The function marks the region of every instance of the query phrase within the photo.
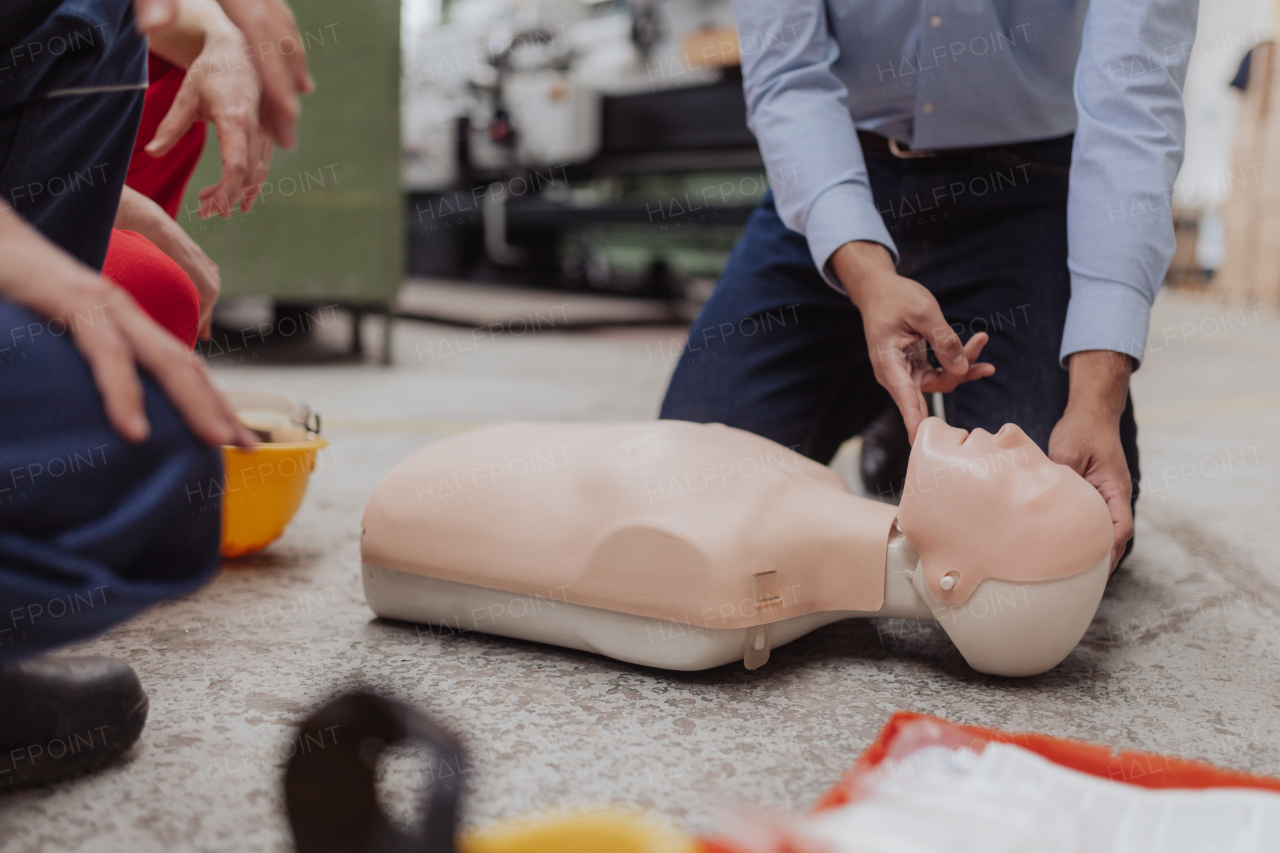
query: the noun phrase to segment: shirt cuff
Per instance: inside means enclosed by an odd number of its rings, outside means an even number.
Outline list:
[[[846,242],[862,240],[879,243],[887,248],[893,256],[895,265],[898,261],[898,253],[869,190],[862,186],[847,182],[834,185],[822,192],[812,204],[805,219],[805,235],[815,265],[829,285],[844,295],[845,290],[828,265],[831,255]]]
[[[1147,295],[1128,285],[1108,280],[1083,280],[1073,275],[1071,298],[1069,302],[1060,354],[1060,365],[1066,369],[1068,357],[1077,351],[1104,350],[1124,353],[1134,357],[1137,367],[1141,366],[1149,330],[1151,302]]]

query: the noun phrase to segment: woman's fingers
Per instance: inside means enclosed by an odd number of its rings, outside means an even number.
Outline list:
[[[183,81],[176,97],[169,110],[159,125],[155,136],[145,147],[146,153],[153,157],[161,157],[170,151],[192,126],[198,117],[200,102],[197,83],[189,74]]]
[[[282,148],[292,149],[296,143],[296,125],[300,110],[299,94],[307,94],[315,87],[307,71],[305,52],[292,12],[282,0],[219,0],[228,18],[240,28],[253,48],[252,58],[261,78],[263,93],[260,109],[262,123]]]
[[[251,146],[251,153],[256,150],[256,156],[250,166],[250,172],[246,180],[245,188],[242,194],[241,209],[243,213],[249,213],[268,175],[274,147],[272,139],[264,133],[258,131],[256,138]]]
[[[228,218],[238,202],[238,197],[250,168],[249,159],[250,123],[255,120],[241,106],[225,108],[215,108],[211,116],[217,130],[222,169],[218,183],[205,199],[200,213],[204,217],[215,211],[224,218]]]

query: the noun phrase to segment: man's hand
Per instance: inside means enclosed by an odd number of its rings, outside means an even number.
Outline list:
[[[231,407],[210,381],[202,362],[192,356],[181,343],[147,316],[127,293],[57,248],[16,216],[7,206],[0,205],[0,295],[65,327],[93,373],[109,422],[129,442],[143,442],[151,432],[144,410],[144,391],[134,363],[147,369],[173,403],[195,435],[209,445],[254,446],[254,435],[239,421]]]
[[[220,293],[220,275],[218,267],[186,233],[157,203],[127,186],[123,190],[114,226],[119,229],[134,231],[144,236],[181,267],[193,281],[200,297],[199,338],[206,341],[211,337],[212,313]]]
[[[975,361],[989,338],[984,332],[976,334],[964,345],[944,318],[936,298],[918,282],[897,275],[889,250],[875,242],[857,241],[844,244],[831,256],[833,270],[862,315],[864,330],[876,380],[890,393],[904,419],[909,439],[913,441],[920,422],[929,415],[924,393],[950,392],[959,384],[994,374],[995,366]],[[927,360],[926,343],[931,346],[942,368],[932,367]]]
[[[1119,421],[1126,402],[1132,359],[1126,354],[1099,350],[1073,353],[1069,358],[1070,387],[1068,407],[1050,435],[1048,456],[1054,461],[1072,468],[1096,488],[1105,500],[1113,522],[1113,546],[1111,556],[1111,570],[1115,569],[1134,530],[1131,502],[1132,480],[1119,436]]]
[[[296,145],[296,125],[300,110],[299,96],[314,91],[314,84],[308,72],[303,42],[292,13],[283,0],[217,0],[227,17],[242,32],[254,66],[262,82],[262,95],[258,108],[259,122],[282,148],[291,149]],[[163,31],[178,19],[183,0],[133,0],[139,30],[149,35]],[[258,152],[250,150],[248,156],[261,158]],[[259,160],[245,160],[252,167]]]

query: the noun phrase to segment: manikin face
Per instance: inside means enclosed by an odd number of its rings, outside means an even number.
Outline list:
[[[927,585],[939,603],[963,603],[982,580],[993,578],[1014,581],[1052,580],[1083,572],[1110,554],[1112,533],[1109,512],[1100,494],[1072,469],[1052,462],[1020,428],[1008,423],[993,435],[979,428],[970,433],[931,416],[921,424],[912,450],[897,523],[920,554]]]

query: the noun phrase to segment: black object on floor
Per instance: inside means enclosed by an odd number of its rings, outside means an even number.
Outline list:
[[[50,656],[27,659],[0,666],[0,794],[69,779],[108,764],[135,744],[145,724],[149,701],[134,670],[123,662],[105,657]]]
[[[368,693],[353,693],[330,702],[301,725],[285,775],[286,808],[298,853],[454,853],[465,756],[451,734],[407,704]],[[374,778],[378,754],[392,745],[418,742],[432,747],[439,765],[450,771],[434,775],[422,821],[406,830],[395,828],[378,804]]]
[[[860,458],[860,473],[863,485],[868,493],[882,501],[897,503],[902,496],[911,448],[903,419],[896,405],[891,404],[863,430]]]

